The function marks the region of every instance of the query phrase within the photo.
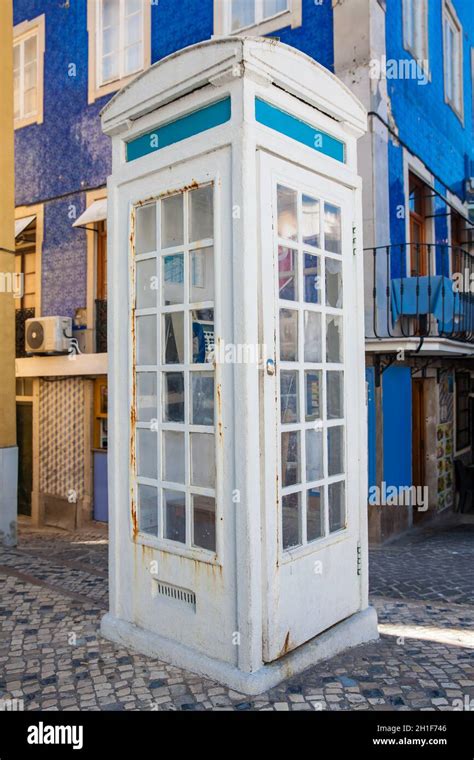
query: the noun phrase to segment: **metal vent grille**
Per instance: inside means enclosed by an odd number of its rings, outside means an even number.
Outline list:
[[[196,605],[196,597],[195,593],[189,590],[156,580],[156,593],[169,599],[181,602],[192,607],[194,610]]]

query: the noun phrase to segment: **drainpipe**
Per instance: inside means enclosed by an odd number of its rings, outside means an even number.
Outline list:
[[[15,307],[13,295],[14,287],[13,275],[15,262],[14,249],[14,141],[13,118],[13,19],[12,0],[0,0],[0,87],[2,94],[0,113],[0,174],[2,185],[2,201],[0,205],[0,544],[12,546],[16,544],[17,528],[18,452],[16,437],[15,368]]]

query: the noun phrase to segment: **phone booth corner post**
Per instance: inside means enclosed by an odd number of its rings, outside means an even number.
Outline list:
[[[110,448],[109,459],[111,611],[103,618],[102,631],[107,638],[227,684],[244,693],[255,694],[345,648],[377,638],[376,614],[368,604],[366,409],[365,405],[361,183],[357,173],[357,140],[366,130],[366,112],[346,87],[332,74],[302,53],[270,38],[222,38],[194,45],[155,64],[117,94],[102,111],[103,131],[112,137],[113,166],[108,188]]]

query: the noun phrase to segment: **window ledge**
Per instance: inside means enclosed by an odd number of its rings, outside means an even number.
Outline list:
[[[39,114],[35,114],[21,119],[14,120],[14,129],[16,130],[28,126],[35,124],[43,124],[43,117]]]
[[[89,105],[102,97],[116,92],[131,82],[131,81],[146,69],[142,68],[134,73],[122,78],[111,81],[103,85],[101,85],[95,88],[90,88],[88,100]]]
[[[225,24],[222,18],[219,7],[216,7],[220,0],[215,0],[215,10],[214,14],[215,22],[215,30],[214,37],[227,36],[262,36],[288,27],[295,28],[302,25],[302,0],[293,0],[290,8],[260,22],[235,30],[223,28],[228,25]]]

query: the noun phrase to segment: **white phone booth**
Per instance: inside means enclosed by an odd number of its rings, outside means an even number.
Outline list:
[[[337,78],[309,57],[270,38],[222,38],[192,46],[157,63],[117,94],[102,112],[102,124],[113,143],[113,172],[108,184],[109,278],[110,550],[111,602],[101,628],[105,637],[226,683],[243,693],[255,694],[323,658],[377,636],[376,614],[368,605],[366,416],[364,370],[361,184],[356,165],[356,142],[366,129],[365,109]]]

